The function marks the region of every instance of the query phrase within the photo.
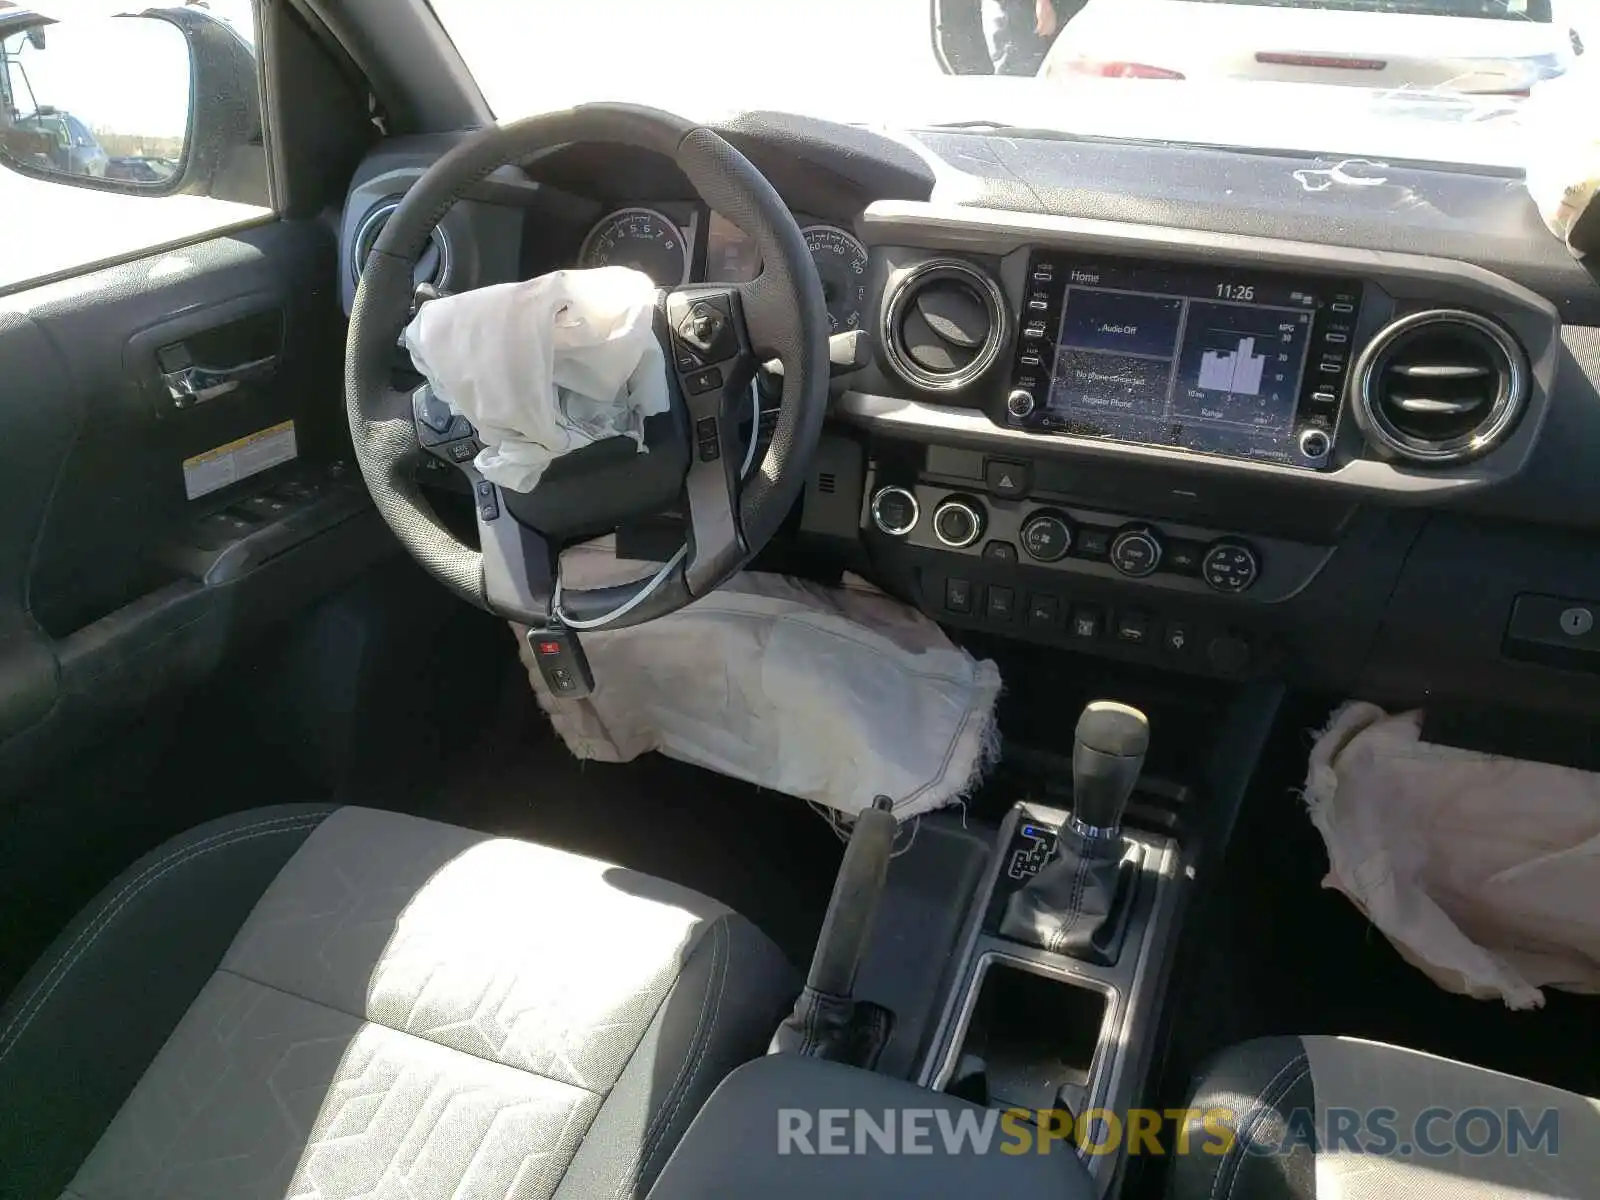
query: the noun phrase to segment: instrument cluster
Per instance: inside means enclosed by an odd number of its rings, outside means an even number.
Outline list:
[[[662,287],[677,287],[693,281],[737,283],[755,279],[761,272],[760,254],[751,238],[719,213],[695,204],[664,204],[647,206],[637,205],[613,209],[594,224],[583,239],[576,265],[585,268],[622,264],[642,271]],[[795,214],[821,280],[832,332],[844,332],[862,328],[867,312],[868,252],[860,240],[842,227]]]

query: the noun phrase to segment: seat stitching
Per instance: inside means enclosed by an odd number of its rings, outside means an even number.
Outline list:
[[[685,1087],[691,1072],[691,1058],[688,1051],[705,1044],[701,1042],[701,1031],[706,1028],[707,1016],[710,1012],[712,1027],[715,1022],[715,1009],[720,1006],[721,982],[714,999],[709,979],[692,1039],[671,1087],[662,1099],[661,1105],[646,1131],[646,1140],[631,1165],[629,1174],[633,1174],[642,1165],[646,1166],[656,1143],[670,1123],[671,1115],[668,1110],[668,1102]],[[713,931],[711,972],[715,976],[721,964],[723,981],[726,977],[727,921],[719,918]]]
[[[648,1142],[641,1154],[643,1164],[647,1170],[657,1148],[657,1144],[670,1128],[683,1101],[692,1089],[692,1085],[698,1076],[699,1069],[713,1040],[728,975],[728,959],[730,955],[727,950],[729,940],[725,925],[719,928],[719,944],[723,951],[715,1001],[712,1007],[704,1041],[700,1042],[686,1084],[680,1092],[674,1087],[676,1094],[666,1119]],[[672,1097],[674,1092],[669,1092],[667,1096]]]
[[[1282,1090],[1279,1094],[1270,1104],[1274,1108],[1286,1098],[1310,1072],[1309,1061],[1304,1061],[1301,1070]],[[1235,1172],[1229,1188],[1227,1200],[1233,1200],[1238,1184],[1244,1173],[1241,1168]]]
[[[1283,1089],[1282,1095],[1286,1095],[1309,1070],[1309,1062],[1304,1054],[1296,1056],[1278,1070],[1265,1086],[1256,1093],[1250,1117],[1245,1128],[1235,1132],[1234,1148],[1242,1147],[1246,1141],[1245,1134],[1253,1131],[1259,1118],[1259,1107],[1275,1104],[1277,1098],[1273,1093],[1278,1082],[1298,1067],[1304,1067],[1302,1073]],[[1217,1192],[1228,1166],[1240,1163],[1243,1150],[1239,1154],[1225,1156],[1219,1163],[1210,1193],[1210,1200],[1216,1200]],[[1236,1169],[1230,1182],[1229,1193],[1230,1200],[1239,1173]]]
[[[67,954],[46,975],[0,1035],[5,1044],[0,1049],[0,1062],[4,1061],[63,980],[127,905],[131,903],[149,886],[180,866],[217,850],[261,837],[313,828],[324,819],[324,815],[279,818],[218,833],[200,842],[180,846],[152,864],[135,879],[130,881],[76,937]]]
[[[591,1088],[549,1075],[534,1069],[483,1055],[472,1050],[438,1041],[421,1034],[389,1024],[367,1015],[267,982],[228,966],[219,966],[214,974],[231,976],[251,985],[295,999],[324,1010],[342,1015],[365,1026],[386,1031],[467,1058],[548,1082],[604,1100],[604,1094]]]

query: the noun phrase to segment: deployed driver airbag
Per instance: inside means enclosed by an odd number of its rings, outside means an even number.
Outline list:
[[[516,492],[532,492],[552,459],[609,437],[629,436],[644,453],[644,420],[669,408],[665,360],[653,329],[655,286],[648,276],[625,266],[557,271],[522,282],[490,286],[425,302],[404,332],[405,346],[437,396],[475,426],[483,446],[473,463],[485,479]]]

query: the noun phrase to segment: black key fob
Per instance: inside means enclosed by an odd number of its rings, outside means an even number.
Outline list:
[[[565,625],[553,624],[545,628],[527,630],[527,640],[544,681],[552,694],[561,698],[574,699],[587,697],[593,691],[594,681],[591,669],[576,632]]]

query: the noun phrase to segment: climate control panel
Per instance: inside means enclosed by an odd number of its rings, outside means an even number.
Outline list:
[[[970,493],[945,491],[926,485],[885,484],[872,491],[867,514],[873,528],[882,535],[946,551],[978,554],[994,562],[1012,562],[1052,569],[1079,569],[1136,580],[1149,580],[1229,596],[1249,594],[1263,580],[1270,554],[1255,541],[1230,533],[1174,526],[1057,506],[1003,501],[997,504]],[[1294,546],[1283,551],[1298,571],[1314,570],[1325,555],[1316,548]]]

